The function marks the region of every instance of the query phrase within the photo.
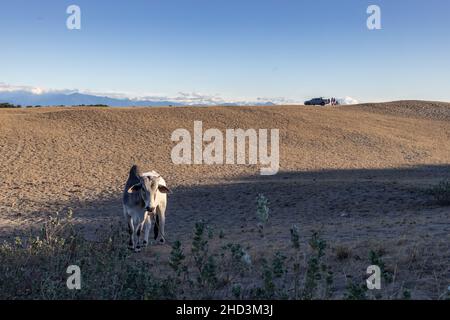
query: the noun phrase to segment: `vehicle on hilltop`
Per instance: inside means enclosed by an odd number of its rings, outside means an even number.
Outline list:
[[[312,106],[321,105],[319,106],[332,105],[337,105],[338,103],[336,99],[334,98],[326,99],[322,97],[318,98],[314,98],[310,100],[304,102],[304,105]]]

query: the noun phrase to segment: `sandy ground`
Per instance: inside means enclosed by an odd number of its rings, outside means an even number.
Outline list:
[[[155,170],[162,174],[174,192],[169,198],[166,226],[168,245],[150,247],[142,256],[165,255],[171,250],[169,244],[176,239],[185,240],[190,239],[194,222],[204,218],[215,230],[224,229],[227,239],[247,244],[256,255],[289,246],[289,227],[295,223],[300,227],[302,239],[306,241],[312,229],[320,229],[332,248],[345,245],[352,253],[352,259],[341,264],[340,269],[365,274],[368,248],[382,248],[389,265],[405,285],[413,286],[413,298],[438,298],[450,283],[450,209],[436,205],[425,189],[450,175],[450,104],[412,101],[322,108],[298,106],[257,107],[109,108],[45,108],[21,110],[0,110],[0,230],[2,238],[9,239],[39,225],[47,216],[73,208],[76,221],[86,226],[87,236],[95,237],[95,228],[103,223],[117,220],[122,216],[121,194],[130,166],[136,162],[144,170]],[[204,128],[280,129],[280,173],[274,176],[259,176],[259,165],[173,165],[170,155],[175,143],[169,140],[174,129],[185,128],[192,132],[195,120],[202,120]],[[264,247],[256,231],[255,200],[258,193],[263,193],[270,201],[271,214]],[[408,285],[408,278],[413,275],[414,283]]]

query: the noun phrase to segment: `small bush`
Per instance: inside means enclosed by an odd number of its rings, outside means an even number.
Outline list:
[[[344,246],[339,246],[335,248],[336,253],[336,257],[339,261],[343,261],[349,259],[351,255],[351,251],[348,247]]]
[[[177,273],[178,277],[182,272],[187,270],[187,267],[183,265],[183,261],[185,260],[185,256],[183,252],[183,250],[181,246],[181,242],[177,240],[178,241],[175,241],[172,247],[172,250],[169,259],[169,263],[170,267]]]
[[[345,298],[347,300],[366,300],[367,298],[367,287],[365,283],[358,285],[351,281],[347,283]]]
[[[450,205],[450,180],[443,180],[445,181],[441,181],[438,185],[431,188],[430,193],[435,199],[438,204],[443,205]]]
[[[258,299],[273,299],[275,298],[276,286],[274,279],[273,271],[266,259],[263,259],[262,263],[262,267],[261,276],[263,286],[259,287],[254,290],[253,291],[253,296]]]
[[[21,108],[21,105],[16,105],[8,103],[0,103],[0,108]]]
[[[392,282],[393,278],[392,273],[387,270],[384,262],[382,258],[383,253],[379,251],[371,250],[369,254],[369,258],[372,265],[375,265],[379,267],[381,271],[383,277],[385,281],[389,283]]]
[[[298,250],[300,247],[300,240],[299,242],[300,234],[299,229],[297,225],[293,225],[290,230],[291,240],[292,247]]]
[[[242,292],[242,288],[240,284],[236,284],[232,286],[232,293],[235,299],[240,299],[241,297]]]
[[[324,291],[320,297],[323,298],[329,298],[331,294],[333,281],[333,274],[326,264],[322,261],[325,255],[325,250],[327,246],[326,241],[321,238],[320,234],[316,231],[314,231],[309,242],[312,252],[307,263],[306,278],[302,296],[303,299],[307,300],[311,300],[317,297],[319,286],[319,281],[324,281]]]
[[[264,227],[267,223],[269,219],[269,213],[268,200],[263,194],[259,194],[257,198],[257,213],[258,225],[258,230],[262,238],[263,236],[264,238]]]

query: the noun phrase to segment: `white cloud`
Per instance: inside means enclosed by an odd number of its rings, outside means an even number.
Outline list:
[[[257,102],[261,103],[270,102],[280,105],[290,105],[303,104],[303,102],[296,100],[283,97],[275,97],[271,98],[263,97],[264,98],[258,97],[257,100]]]
[[[347,105],[358,104],[359,102],[359,101],[351,97],[347,96],[343,98],[337,98],[339,104],[343,105]]]
[[[12,85],[0,82],[0,92],[28,92],[36,95],[51,94],[71,94],[76,93],[120,99],[128,99],[138,101],[148,100],[149,101],[167,101],[189,105],[215,105],[226,104],[247,105],[268,103],[281,104],[302,104],[302,102],[282,97],[258,97],[254,99],[240,98],[226,98],[218,94],[208,94],[197,92],[178,92],[176,96],[171,96],[160,94],[136,94],[128,92],[98,92],[89,90],[71,89],[50,89],[46,88],[20,85]]]
[[[67,89],[61,90],[49,89],[38,87],[29,86],[21,85],[13,85],[0,82],[0,92],[28,92],[36,95],[40,95],[48,93],[61,93],[66,94],[74,92],[73,90],[65,90]]]

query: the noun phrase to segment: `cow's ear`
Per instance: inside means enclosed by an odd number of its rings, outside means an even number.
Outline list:
[[[163,185],[159,185],[158,188],[158,190],[162,193],[167,193],[171,194],[172,192],[169,188]]]
[[[133,193],[139,191],[142,187],[143,186],[139,183],[140,184],[136,184],[132,186],[128,189],[128,193]]]

